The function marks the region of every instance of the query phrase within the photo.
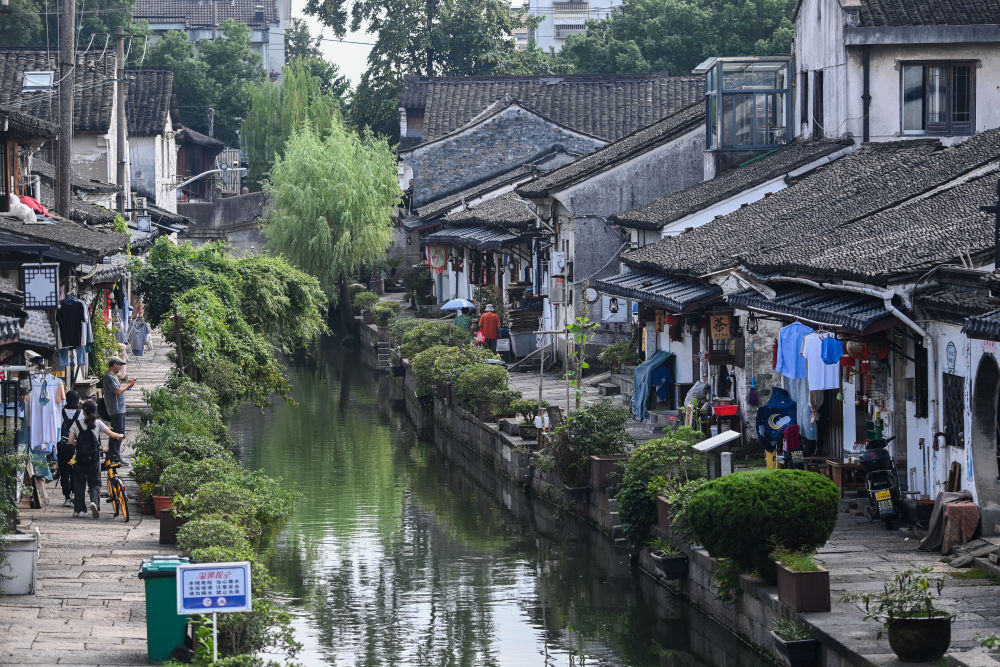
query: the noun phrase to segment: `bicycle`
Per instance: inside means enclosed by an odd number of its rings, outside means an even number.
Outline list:
[[[101,467],[106,473],[107,478],[108,500],[111,502],[114,509],[114,517],[122,515],[125,522],[129,522],[128,497],[123,484],[117,473],[117,469],[123,464],[112,462],[107,456],[106,451],[103,456]]]

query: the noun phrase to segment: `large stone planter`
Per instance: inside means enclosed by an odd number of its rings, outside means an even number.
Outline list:
[[[621,462],[627,458],[623,455],[591,455],[590,460],[591,486],[596,489],[606,489],[610,487],[617,487],[621,479]]]
[[[902,662],[936,662],[942,658],[950,646],[952,615],[928,618],[888,619],[888,639],[890,646]]]
[[[792,667],[811,667],[817,664],[816,657],[818,643],[816,639],[794,640],[784,640],[772,630],[774,652],[778,658],[782,658],[784,663]]]
[[[677,580],[686,578],[688,570],[688,559],[685,555],[673,556],[666,556],[651,552],[650,555],[657,568],[666,579],[671,580]]]
[[[374,313],[371,311],[366,311],[362,313],[363,323],[367,325],[370,325],[375,323]]]
[[[538,440],[538,430],[534,425],[522,424],[519,427],[519,433],[521,438],[525,440]]]
[[[777,578],[777,584],[780,600],[796,612],[826,612],[831,610],[830,595],[829,572],[821,567],[818,571],[794,571],[783,566],[780,562],[776,562]]]
[[[566,499],[571,504],[585,505],[589,503],[591,489],[589,486],[575,487],[570,487],[564,484],[562,485]]]

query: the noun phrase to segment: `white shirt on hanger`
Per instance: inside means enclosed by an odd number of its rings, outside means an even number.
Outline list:
[[[803,339],[802,350],[802,356],[806,359],[807,373],[807,382],[809,391],[817,391],[840,388],[840,364],[826,364],[822,358],[822,339],[834,335],[829,333],[813,333],[808,335]]]

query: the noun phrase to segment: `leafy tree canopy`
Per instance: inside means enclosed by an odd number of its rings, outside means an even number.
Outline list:
[[[264,81],[250,87],[250,106],[247,117],[243,125],[243,144],[249,159],[250,169],[247,180],[254,188],[270,173],[275,157],[284,154],[285,145],[291,133],[308,119],[316,131],[322,136],[328,132],[334,119],[340,112],[340,100],[324,88],[323,83],[302,60],[294,60],[285,69],[280,83]]]
[[[11,0],[9,13],[0,14],[0,47],[16,47],[47,46],[58,49],[58,32],[60,5],[59,0]],[[134,0],[91,0],[86,3],[78,2],[76,8],[77,41],[80,49],[85,49],[89,43],[93,49],[95,44],[99,52],[104,47],[105,35],[112,34],[120,27],[127,33],[147,32],[146,26],[136,26],[132,24]],[[113,37],[107,46],[113,56],[114,41]],[[137,46],[141,51],[141,43]]]
[[[582,73],[642,73],[663,71],[675,75],[689,74],[696,65],[711,56],[766,55],[790,52],[793,28],[791,19],[797,0],[625,0],[623,11],[610,14],[606,19],[588,21],[587,33],[569,36],[559,57]]]
[[[270,250],[287,258],[290,263],[317,278],[331,301],[340,301],[349,308],[349,298],[341,297],[346,291],[346,276],[356,273],[363,262],[373,262],[383,256],[390,243],[393,221],[401,196],[396,174],[396,158],[388,142],[367,132],[361,135],[344,127],[340,118],[335,116],[325,137],[309,121],[293,132],[285,147],[284,155],[277,159],[272,169],[269,190],[273,205],[264,226]]]
[[[518,53],[511,33],[523,18],[523,14],[514,14],[507,0],[343,0],[308,0],[305,11],[317,17],[341,36],[364,25],[377,38],[368,58],[368,67],[357,88],[352,103],[352,121],[359,127],[370,127],[377,132],[394,139],[398,138],[398,102],[404,74],[440,75],[480,75],[545,72],[569,67],[552,63],[551,58],[537,49]]]
[[[149,47],[147,64],[173,67],[175,87],[183,125],[205,134],[209,133],[208,108],[214,108],[214,136],[230,146],[238,146],[237,134],[250,106],[250,84],[264,81],[266,77],[260,58],[250,47],[250,31],[246,25],[228,19],[223,23],[220,37],[215,40],[203,40],[193,44],[184,31],[169,31],[156,44]]]
[[[329,93],[339,99],[346,97],[350,90],[350,85],[346,77],[341,74],[338,66],[324,59],[319,48],[322,37],[313,38],[304,20],[297,18],[293,18],[291,27],[286,30],[285,39],[285,45],[286,63],[302,65],[309,74],[319,80],[321,89],[325,93]]]

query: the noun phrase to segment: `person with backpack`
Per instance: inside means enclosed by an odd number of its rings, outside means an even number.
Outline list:
[[[84,421],[82,427],[75,423],[70,428],[70,443],[76,447],[75,462],[73,468],[74,490],[74,517],[85,516],[87,506],[85,505],[86,491],[89,487],[90,498],[89,509],[95,519],[100,517],[100,457],[101,451],[100,434],[107,434],[109,438],[121,439],[123,435],[115,432],[97,417],[97,406],[94,401],[89,400],[83,404]]]
[[[76,448],[70,444],[70,431],[73,424],[78,424],[79,428],[83,428],[83,412],[81,407],[79,394],[74,390],[69,390],[66,395],[66,401],[61,413],[62,420],[61,435],[57,448],[57,460],[59,481],[64,497],[63,507],[72,506],[73,482],[73,468],[70,463]]]

